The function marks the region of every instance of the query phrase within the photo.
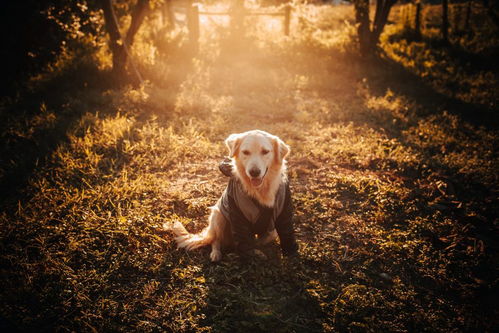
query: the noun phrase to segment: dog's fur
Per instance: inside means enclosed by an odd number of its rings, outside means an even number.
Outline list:
[[[264,206],[273,207],[278,189],[281,183],[286,181],[286,163],[285,158],[291,149],[279,138],[261,130],[254,130],[238,134],[232,134],[225,140],[232,162],[232,168],[233,176],[239,179],[245,192]],[[180,222],[175,222],[170,228],[176,236],[175,240],[180,248],[191,250],[211,244],[212,248],[210,257],[213,262],[218,261],[222,258],[221,247],[226,246],[231,246],[233,242],[230,226],[217,205],[212,207],[208,225],[200,234],[190,234]],[[267,243],[277,238],[277,234],[274,230],[258,240],[262,244]],[[255,250],[255,255],[264,256],[260,251]]]

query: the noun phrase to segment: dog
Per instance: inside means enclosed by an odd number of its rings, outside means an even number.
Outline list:
[[[295,255],[298,248],[292,223],[293,211],[287,173],[286,159],[291,148],[278,137],[261,130],[253,130],[247,132],[230,135],[225,141],[230,156],[229,171],[230,180],[224,192],[218,201],[211,209],[208,226],[198,234],[190,234],[178,220],[170,228],[174,234],[178,247],[193,250],[203,246],[211,245],[210,258],[212,262],[220,261],[222,257],[222,248],[232,247],[243,256],[253,256],[266,257],[263,253],[256,249],[256,244],[263,245],[270,242],[279,237],[281,248],[284,255]]]

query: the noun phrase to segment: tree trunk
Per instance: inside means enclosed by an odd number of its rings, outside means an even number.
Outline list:
[[[125,40],[128,47],[130,47],[133,43],[134,38],[146,15],[149,8],[149,0],[138,0],[138,1],[131,15],[131,22],[130,26],[126,35],[126,39]]]
[[[421,37],[421,6],[422,6],[420,1],[419,0],[416,4],[415,17],[415,25],[414,23],[415,29],[415,35],[417,39],[420,39]]]
[[[104,13],[105,27],[108,34],[110,38],[109,47],[111,51],[112,55],[112,70],[115,75],[121,76],[125,73],[126,65],[126,53],[123,46],[120,33],[119,28],[116,21],[112,4],[112,0],[102,0],[102,8]]]
[[[369,0],[355,0],[354,2],[356,21],[358,25],[357,31],[358,33],[360,51],[361,55],[366,56],[370,53],[372,49],[371,40],[371,35],[369,13]]]
[[[376,9],[376,14],[374,19],[373,32],[372,42],[375,46],[379,42],[379,38],[388,20],[388,17],[392,7],[396,2],[396,0],[377,0],[376,8],[381,7],[381,10]]]
[[[465,33],[470,34],[471,32],[470,22],[471,18],[472,8],[472,0],[469,0],[467,4],[465,18],[464,25],[463,29]]]
[[[134,38],[138,30],[144,19],[149,7],[149,0],[138,0],[137,4],[134,8],[131,15],[132,17],[131,24],[125,38],[123,39],[118,26],[118,21],[113,8],[112,0],[101,0],[101,5],[104,13],[105,27],[110,39],[109,47],[112,53],[113,63],[112,73],[117,77],[122,77],[126,74],[126,70],[129,54],[129,50],[133,43]],[[137,69],[133,66],[136,77],[141,81],[141,77]]]
[[[449,24],[448,19],[448,0],[442,0],[442,27],[441,25],[442,37],[443,40],[446,44],[448,41],[448,28]]]
[[[357,31],[358,33],[360,52],[363,57],[373,53],[379,41],[379,38],[387,22],[390,11],[392,7],[396,2],[398,0],[377,0],[372,30],[370,26],[369,9],[369,0],[354,0],[355,15],[358,26]]]

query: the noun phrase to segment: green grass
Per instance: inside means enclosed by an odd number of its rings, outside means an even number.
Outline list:
[[[0,175],[3,188],[0,237],[0,327],[25,331],[318,332],[323,331],[382,332],[386,331],[407,332],[492,331],[498,324],[498,183],[497,86],[497,72],[471,68],[464,70],[451,58],[441,57],[430,76],[422,69],[425,61],[435,61],[432,46],[423,42],[407,42],[387,37],[383,40],[384,56],[366,62],[355,56],[351,26],[328,14],[329,7],[314,10],[303,8],[302,32],[289,39],[276,40],[253,34],[236,47],[224,39],[201,45],[202,53],[193,59],[179,56],[171,44],[169,59],[159,51],[156,63],[139,62],[151,80],[138,87],[111,88],[105,83],[106,71],[91,72],[70,56],[48,74],[37,77],[19,98],[2,101],[2,154]],[[226,254],[220,264],[210,263],[207,249],[191,252],[177,250],[171,234],[162,229],[163,223],[179,219],[193,233],[205,227],[209,206],[214,204],[228,181],[216,167],[226,153],[223,140],[231,133],[257,128],[279,135],[292,149],[289,168],[300,254],[298,258],[284,259],[275,243],[265,248],[269,261],[242,262],[235,254]],[[476,83],[481,93],[453,94],[442,88],[450,79],[447,68]],[[138,39],[137,55],[147,41],[146,34]],[[349,6],[341,9],[350,21]],[[313,34],[314,23],[324,30]],[[426,50],[416,56],[415,48]],[[66,90],[59,84],[72,83]]]

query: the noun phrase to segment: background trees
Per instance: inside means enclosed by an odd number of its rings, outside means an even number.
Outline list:
[[[121,35],[120,31],[119,22],[114,9],[112,0],[99,0],[104,14],[106,32],[109,36],[109,46],[112,53],[112,66],[113,71],[117,77],[121,77],[125,75],[129,56],[130,48],[133,44],[134,38],[142,23],[149,9],[149,0],[138,0],[133,9],[130,10],[131,22],[129,27],[124,37]],[[137,79],[142,80],[140,74],[134,64],[130,63],[133,71]]]
[[[355,8],[355,15],[358,26],[357,31],[358,31],[359,45],[361,54],[366,55],[370,54],[376,46],[378,44],[379,38],[387,22],[391,9],[397,0],[376,0],[375,14],[371,25],[370,15],[369,17],[370,7],[369,0],[355,0],[353,1]]]

